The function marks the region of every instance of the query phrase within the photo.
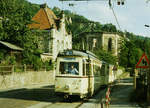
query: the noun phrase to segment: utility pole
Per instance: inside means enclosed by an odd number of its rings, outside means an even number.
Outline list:
[[[147,102],[150,103],[150,64],[149,66],[149,70],[147,72]],[[150,55],[150,48],[148,54]],[[150,57],[149,59],[149,64],[150,62]]]
[[[147,102],[150,103],[150,64],[149,66],[149,70],[147,72]],[[146,27],[150,27],[150,25],[145,24],[144,26]],[[150,56],[150,47],[149,50],[148,55]],[[149,64],[150,62],[150,58],[149,59]]]
[[[136,77],[138,73],[137,69],[134,69],[134,88],[136,91]]]

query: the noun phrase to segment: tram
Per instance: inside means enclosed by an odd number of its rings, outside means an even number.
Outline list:
[[[88,51],[87,51],[67,50],[60,53],[59,54],[57,58],[56,72],[55,79],[55,92],[58,93],[63,93],[65,97],[68,97],[70,95],[76,95],[80,96],[80,98],[91,96],[102,86],[106,85],[114,80],[114,78],[115,77],[109,76],[113,74],[112,71],[112,69],[113,65],[109,65],[108,63],[101,61],[92,53]]]

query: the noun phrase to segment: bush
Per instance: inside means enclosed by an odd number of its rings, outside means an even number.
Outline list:
[[[55,64],[50,61],[50,62],[47,61],[42,64],[45,65],[47,71],[53,70],[55,65]]]

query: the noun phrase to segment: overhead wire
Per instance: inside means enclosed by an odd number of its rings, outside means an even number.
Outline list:
[[[118,19],[114,10],[112,4],[111,0],[109,0],[109,6],[112,11],[113,14],[117,24],[119,29],[120,29],[121,32],[121,27],[119,23]]]
[[[121,30],[121,28],[118,20],[114,10],[112,6],[111,8],[112,12],[115,18],[117,24],[120,30]]]
[[[62,3],[62,7],[61,7],[63,11],[64,9],[64,4],[63,0],[61,1]]]
[[[104,1],[109,1],[109,6],[112,11],[113,14],[119,29],[121,30],[121,26],[120,25],[116,14],[113,8],[112,4],[112,0],[67,0],[70,1],[75,1],[73,2],[78,1],[87,1],[87,3],[88,5],[88,2],[93,1],[101,1],[99,2]],[[66,0],[59,0],[62,1],[62,5],[63,5],[63,1],[68,1]],[[62,8],[63,8],[63,7],[62,6]],[[73,9],[73,11],[74,11],[74,10]]]

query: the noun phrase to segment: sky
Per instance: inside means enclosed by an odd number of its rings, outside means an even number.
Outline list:
[[[112,0],[112,6],[116,15],[118,21],[121,29],[122,31],[126,31],[131,32],[137,35],[145,36],[150,37],[150,27],[146,27],[144,26],[145,24],[150,25],[150,2],[145,2],[148,0],[125,0],[124,5],[117,5],[117,0]],[[108,4],[108,0],[89,1],[70,1],[64,2],[57,0],[28,0],[29,2],[39,4],[47,3],[50,8],[52,8],[55,6],[61,8],[59,9],[69,10],[75,13],[83,16],[93,21],[96,21],[101,23],[102,24],[112,23],[113,24],[119,29],[119,26],[118,26],[113,13]],[[72,3],[75,5],[72,7],[70,7],[69,4]]]

